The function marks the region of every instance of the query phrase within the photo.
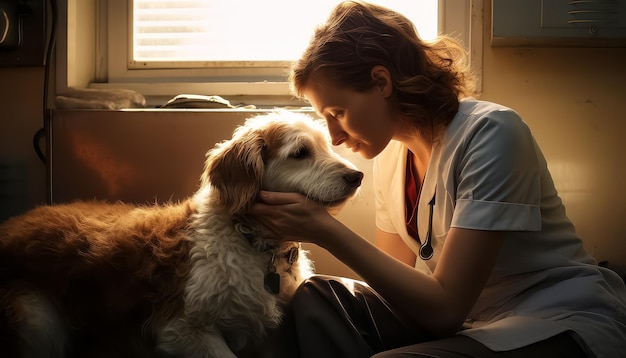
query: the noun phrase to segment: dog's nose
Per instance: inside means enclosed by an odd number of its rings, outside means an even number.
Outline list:
[[[355,188],[360,186],[364,175],[362,172],[358,171],[352,171],[349,173],[344,175],[344,179],[350,186],[355,187]]]

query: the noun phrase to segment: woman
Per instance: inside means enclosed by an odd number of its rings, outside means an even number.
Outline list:
[[[599,266],[583,247],[555,189],[544,158],[528,127],[512,109],[467,97],[471,92],[471,80],[461,46],[444,37],[430,44],[419,39],[412,23],[400,14],[376,5],[350,1],[337,5],[326,23],[318,28],[301,59],[294,64],[291,77],[294,92],[307,100],[326,121],[333,145],[343,145],[374,161],[377,230],[374,245],[356,234],[315,204],[298,194],[264,192],[251,211],[280,238],[318,244],[347,265],[368,284],[319,275],[301,285],[287,310],[276,356],[327,357],[489,357],[618,357],[626,355],[626,288],[617,274]]]

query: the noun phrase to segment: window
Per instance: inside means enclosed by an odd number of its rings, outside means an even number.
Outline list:
[[[315,25],[324,21],[338,0],[295,1],[291,0],[254,1],[246,0],[217,1],[213,0],[178,1],[173,0],[133,0],[131,11],[132,29],[129,68],[152,67],[205,67],[216,66],[218,62],[239,62],[252,67],[262,67],[266,62],[294,60],[299,56],[312,33]],[[374,2],[394,8],[402,12],[413,20],[423,38],[430,39],[437,35],[438,0],[372,0]]]
[[[204,0],[109,0],[95,4],[96,19],[94,49],[95,73],[89,81],[90,88],[123,87],[137,90],[147,96],[169,97],[182,93],[213,94],[227,97],[241,96],[290,97],[286,76],[290,61],[297,58],[307,44],[315,25],[325,20],[331,9],[339,0],[234,0],[228,1]],[[414,21],[422,38],[432,38],[438,33],[455,34],[470,50],[471,55],[479,61],[482,51],[482,22],[473,21],[482,18],[482,0],[370,0],[400,11]],[[84,1],[68,0],[68,17],[77,12],[75,23],[81,22],[81,11],[70,8],[86,6]],[[68,40],[67,54],[86,52],[84,48],[90,42],[74,45]],[[80,64],[80,60],[67,59],[67,77],[72,78],[71,62]],[[68,18],[68,39],[72,38],[72,32],[81,32],[71,28],[72,19]],[[75,85],[68,80],[67,86]]]

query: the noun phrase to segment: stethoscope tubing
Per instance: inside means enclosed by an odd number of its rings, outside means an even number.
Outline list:
[[[434,208],[436,195],[436,191],[429,203],[429,217],[427,234],[423,244],[420,246],[419,255],[422,260],[428,260],[433,257],[434,251],[432,245],[432,225]]]

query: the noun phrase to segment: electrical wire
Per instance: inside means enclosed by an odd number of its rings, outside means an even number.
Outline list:
[[[46,139],[46,133],[45,131],[46,123],[50,118],[50,111],[47,105],[51,67],[50,60],[54,52],[56,38],[57,16],[57,5],[56,0],[49,0],[51,25],[50,28],[50,34],[46,42],[46,46],[43,60],[44,64],[43,98],[43,123],[44,127],[40,128],[33,136],[33,146],[36,153],[40,160],[45,164],[47,164],[46,155],[41,148],[41,141]],[[46,16],[45,11],[44,13],[44,19]]]

